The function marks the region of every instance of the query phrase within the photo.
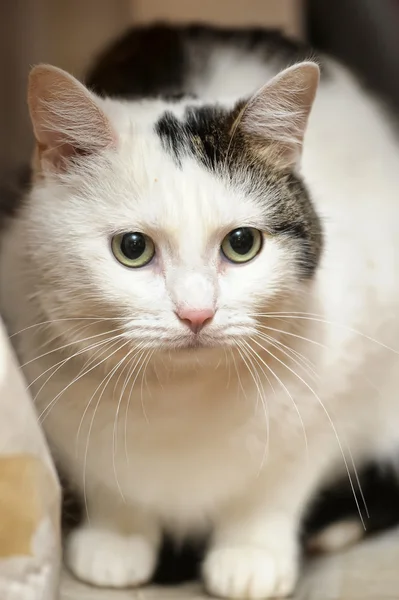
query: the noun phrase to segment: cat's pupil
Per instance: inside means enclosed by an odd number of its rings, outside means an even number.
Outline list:
[[[128,259],[133,260],[140,258],[143,254],[146,248],[146,240],[144,235],[136,232],[132,232],[124,235],[121,242],[121,251]]]
[[[229,236],[229,241],[230,245],[234,252],[240,255],[244,255],[248,254],[251,250],[253,246],[254,242],[254,236],[252,230],[249,228],[240,228],[231,232]]]

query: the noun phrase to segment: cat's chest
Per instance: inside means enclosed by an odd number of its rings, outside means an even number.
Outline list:
[[[245,398],[235,385],[220,384],[218,379],[207,379],[198,375],[198,379],[150,385],[139,385],[137,389],[120,392],[110,385],[100,397],[93,396],[94,381],[81,382],[64,393],[63,401],[55,405],[44,424],[50,437],[57,431],[57,438],[52,441],[62,454],[77,481],[95,482],[123,493],[124,497],[165,513],[175,513],[177,505],[181,514],[190,506],[190,513],[205,513],[234,493],[239,494],[260,471],[267,453],[267,419],[261,403],[257,403],[255,391],[248,382]],[[54,426],[54,420],[63,423],[62,431]]]
[[[159,506],[159,498],[162,498],[162,512],[173,514],[177,506],[181,515],[190,505],[190,513],[203,513],[214,510],[215,505],[223,504],[224,499],[235,494],[240,494],[261,469],[267,448],[266,424],[260,422],[259,417],[249,416],[244,410],[240,416],[239,411],[234,415],[215,410],[207,412],[194,411],[193,417],[153,418],[141,426],[131,428],[127,440],[127,461],[125,453],[118,453],[118,471],[131,491],[132,497],[147,506],[153,505],[155,511]],[[140,483],[139,487],[133,482],[133,478]]]

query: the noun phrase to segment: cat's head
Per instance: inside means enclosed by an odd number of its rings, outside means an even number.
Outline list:
[[[319,70],[314,63],[301,63],[282,72],[250,99],[229,108],[186,101],[173,103],[158,101],[127,102],[98,98],[71,76],[55,67],[39,66],[30,73],[29,106],[37,144],[35,160],[35,183],[25,210],[25,250],[35,265],[37,295],[49,319],[96,318],[104,331],[118,325],[123,336],[144,347],[167,349],[226,346],[254,335],[264,315],[298,306],[311,282],[320,258],[322,236],[319,222],[305,188],[297,172],[306,126],[318,84]]]

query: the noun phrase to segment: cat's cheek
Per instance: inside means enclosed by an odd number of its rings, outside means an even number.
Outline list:
[[[157,255],[154,260],[150,263],[149,267],[151,270],[151,274],[154,276],[161,278],[165,281],[166,281],[167,266],[162,256]]]

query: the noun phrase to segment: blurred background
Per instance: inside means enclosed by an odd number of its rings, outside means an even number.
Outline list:
[[[16,172],[29,158],[32,146],[32,140],[26,106],[26,78],[31,66],[39,62],[49,62],[70,71],[78,77],[82,75],[95,54],[107,43],[130,25],[158,20],[187,22],[202,21],[235,26],[257,25],[283,30],[290,36],[308,40],[320,49],[330,52],[355,68],[368,85],[381,93],[399,109],[399,0],[1,0],[0,5],[0,61],[1,77],[0,100],[0,177],[3,181]]]

